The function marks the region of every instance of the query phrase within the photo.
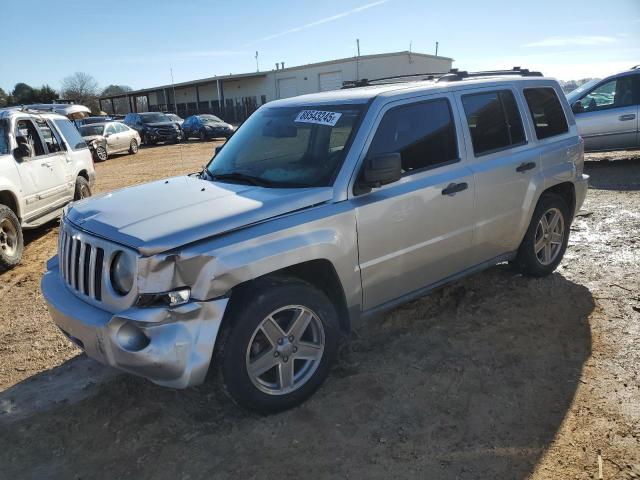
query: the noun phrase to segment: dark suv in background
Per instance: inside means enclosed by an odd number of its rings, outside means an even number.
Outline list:
[[[165,114],[157,112],[146,112],[142,113],[130,113],[125,116],[123,123],[139,132],[143,145],[153,145],[159,142],[169,142],[178,143],[182,138],[182,134],[175,122],[168,118]]]

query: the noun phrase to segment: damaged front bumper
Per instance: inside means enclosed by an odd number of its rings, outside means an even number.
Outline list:
[[[88,304],[73,294],[60,277],[58,265],[54,258],[42,280],[41,287],[54,323],[90,357],[100,362],[148,379],[159,385],[175,388],[184,388],[202,383],[206,376],[212,356],[214,346],[228,300],[227,298],[201,302],[195,301],[173,308],[156,307],[144,308],[133,308],[114,314]]]

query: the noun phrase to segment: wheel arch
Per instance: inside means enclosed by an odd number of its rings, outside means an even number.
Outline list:
[[[88,171],[85,169],[83,169],[79,171],[77,175],[78,176],[85,178],[88,182],[90,180],[89,177]]]
[[[340,329],[345,333],[351,332],[351,320],[349,311],[343,286],[335,268],[331,261],[327,259],[314,259],[282,268],[265,274],[259,277],[240,283],[232,288],[230,292],[230,297],[232,301],[235,295],[239,295],[251,289],[251,286],[254,282],[272,277],[284,277],[292,279],[298,279],[308,283],[323,292],[334,305],[338,315]]]
[[[571,182],[562,182],[547,188],[542,192],[540,197],[546,193],[554,193],[558,195],[563,198],[569,208],[570,212],[570,216],[569,220],[571,220],[575,214],[576,198],[575,185]],[[540,200],[538,198],[538,203]]]
[[[19,220],[21,220],[20,207],[17,197],[11,190],[4,189],[0,189],[0,203],[10,208],[14,213]]]

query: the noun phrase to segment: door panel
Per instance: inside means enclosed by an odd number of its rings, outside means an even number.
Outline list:
[[[49,129],[44,136],[39,133],[41,128],[36,126],[30,119],[17,119],[16,124],[16,134],[27,138],[32,150],[32,156],[17,162],[17,169],[20,176],[26,204],[25,217],[32,217],[50,211],[53,207],[68,198],[66,151],[49,153],[50,144],[55,144],[55,138]],[[43,129],[47,130],[46,123]]]
[[[620,149],[631,148],[637,145],[638,119],[639,112],[637,104],[624,107],[613,108],[590,112],[584,112],[576,114],[576,120],[580,134],[585,139],[585,150],[590,151]]]
[[[400,153],[403,176],[399,181],[354,198],[357,226],[364,309],[372,308],[442,280],[469,267],[468,253],[472,243],[475,186],[472,173],[461,158],[459,131],[456,127],[450,95],[432,96],[392,103],[383,113],[367,151],[367,157],[390,153]]]
[[[363,291],[363,309],[369,309],[455,274],[469,266],[469,251],[472,241],[474,201],[474,183],[473,176],[468,167],[458,164],[443,168],[442,172],[427,172],[403,178],[400,182],[353,200],[356,212],[360,265]],[[464,183],[468,185],[467,189],[450,196],[441,193],[450,183]]]
[[[521,112],[526,111],[521,97],[512,89],[498,89],[494,87],[468,91],[458,96],[459,110],[463,114],[470,159],[469,167],[472,172],[476,186],[475,227],[472,254],[474,264],[478,264],[516,250],[520,241],[521,228],[534,176],[540,171],[539,152],[528,144]]]
[[[479,263],[517,249],[521,239],[521,227],[530,199],[532,180],[540,170],[540,157],[536,150],[528,149],[520,152],[505,152],[474,162],[470,167],[473,172],[476,184],[476,227],[474,235],[474,251],[475,263]],[[520,172],[516,171],[520,167],[528,164],[536,164],[533,168]]]

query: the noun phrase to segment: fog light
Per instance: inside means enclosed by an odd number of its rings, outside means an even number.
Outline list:
[[[143,331],[132,323],[126,323],[120,327],[116,335],[118,343],[123,349],[134,352],[142,350],[150,343],[150,339],[145,335]]]
[[[187,303],[190,299],[190,288],[181,288],[172,291],[154,294],[141,294],[138,298],[137,305],[141,307],[151,307],[158,306],[175,307]]]

